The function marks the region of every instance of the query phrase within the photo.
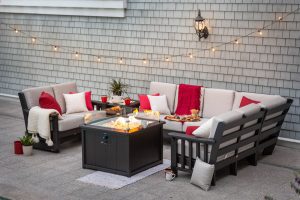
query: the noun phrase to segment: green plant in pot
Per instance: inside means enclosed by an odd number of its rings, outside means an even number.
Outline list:
[[[27,134],[19,138],[21,143],[22,143],[23,153],[25,156],[29,156],[32,155],[34,141],[31,135]]]
[[[109,92],[112,94],[111,98],[112,102],[121,102],[122,100],[122,95],[126,93],[127,93],[128,84],[123,83],[120,79],[118,80],[113,79],[112,82],[110,82]]]

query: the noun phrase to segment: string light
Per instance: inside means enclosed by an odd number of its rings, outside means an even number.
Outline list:
[[[262,30],[266,30],[267,28],[272,26],[273,24],[278,23],[290,15],[297,12],[300,8],[300,7],[290,12],[288,12],[284,15],[276,18],[270,23],[257,30],[258,35],[263,35],[263,34]],[[41,38],[39,38],[33,37],[26,33],[26,32],[18,30],[17,28],[13,27],[8,24],[3,22],[0,19],[0,24],[2,24],[6,25],[9,29],[14,31],[15,33],[19,33],[23,35],[27,36],[32,39],[32,43],[36,43],[36,41]],[[217,48],[232,43],[238,44],[239,43],[238,39],[235,39],[230,41],[221,43],[218,45],[213,47],[207,48],[197,49],[196,52],[206,50],[210,50],[213,52],[215,52]],[[46,42],[43,38],[40,40],[41,44],[52,46],[54,51],[58,51],[58,46],[54,46],[53,44]],[[186,56],[186,54],[179,54],[175,55],[172,55],[168,57],[165,57],[165,61],[169,62],[174,57],[182,56]],[[255,33],[257,31],[254,31],[244,35],[237,38],[242,38],[247,37]],[[86,55],[95,56],[99,62],[101,61],[100,57],[97,57],[97,55],[89,54],[83,54]],[[68,52],[72,53],[73,51],[70,50],[70,48],[66,48],[60,47]],[[139,59],[137,60],[142,60],[143,63],[147,63],[147,58],[143,58],[145,59]],[[192,53],[190,53],[187,55],[191,58],[193,58],[194,57]],[[120,58],[119,63],[122,64],[123,62],[123,58]],[[156,59],[152,59],[155,60],[161,60],[164,58],[158,58]],[[76,57],[78,57],[80,53],[76,52]],[[107,56],[110,57],[115,57],[113,56]]]
[[[99,62],[101,62],[101,59],[99,55],[97,58],[98,63]]]
[[[77,51],[75,54],[76,57],[79,57],[79,53]]]

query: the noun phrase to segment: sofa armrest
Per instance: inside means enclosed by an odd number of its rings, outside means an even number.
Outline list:
[[[208,138],[201,138],[190,135],[188,135],[181,133],[172,132],[167,134],[173,138],[178,139],[182,139],[187,141],[196,142],[207,144],[214,144],[216,141],[214,139]]]

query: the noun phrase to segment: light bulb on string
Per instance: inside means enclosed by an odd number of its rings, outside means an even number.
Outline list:
[[[122,56],[119,60],[119,63],[122,64],[123,63],[123,59]]]
[[[237,39],[233,42],[235,42],[235,44],[239,44],[239,41]]]
[[[19,33],[19,30],[18,29],[14,29],[15,34],[16,33]]]
[[[36,38],[34,37],[32,37],[31,41],[32,39],[32,43],[36,43]]]
[[[281,17],[280,15],[278,18],[279,21],[282,21],[283,19],[282,15]]]
[[[147,60],[145,59],[143,59],[143,64],[147,64]]]
[[[214,52],[217,50],[214,48],[211,49],[213,53]]]
[[[191,53],[189,53],[189,57],[192,58],[193,58],[193,54]]]
[[[76,57],[79,57],[79,53],[77,51],[75,54]]]
[[[166,56],[165,61],[169,62],[170,60],[168,56],[167,58]]]
[[[263,34],[261,30],[258,30],[258,34],[261,35]]]
[[[101,60],[100,56],[98,56],[97,59],[98,62],[102,61]]]
[[[53,48],[54,51],[57,51],[58,49],[57,45],[56,47],[55,45]]]

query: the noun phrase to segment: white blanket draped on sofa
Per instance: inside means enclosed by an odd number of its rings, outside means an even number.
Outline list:
[[[28,119],[28,124],[27,129],[29,133],[33,134],[33,140],[34,138],[35,142],[39,142],[38,138],[36,134],[39,134],[40,137],[46,140],[46,144],[49,146],[53,146],[53,142],[51,139],[51,133],[50,126],[49,115],[52,113],[58,113],[59,117],[59,119],[62,119],[62,116],[54,109],[45,109],[38,107],[40,106],[35,106],[30,109]]]

